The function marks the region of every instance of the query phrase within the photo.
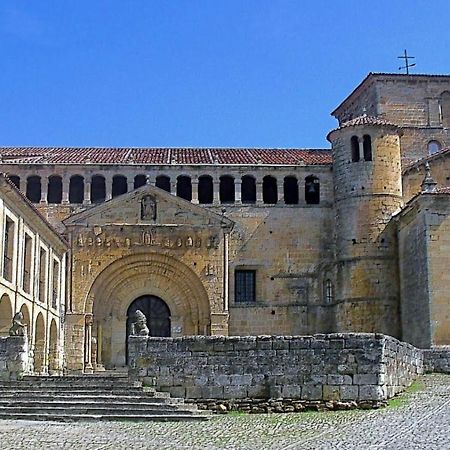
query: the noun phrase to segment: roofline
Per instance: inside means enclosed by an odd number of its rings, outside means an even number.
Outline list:
[[[0,172],[0,186],[4,183],[14,195],[19,196],[24,202],[34,213],[38,215],[42,222],[56,237],[64,246],[68,251],[69,247],[69,242],[54,228],[46,218],[36,207],[11,181],[5,173]]]
[[[450,147],[447,147],[438,152],[415,161],[403,169],[402,173],[405,174],[413,169],[418,168],[428,161],[433,161],[449,154],[450,152]]]
[[[359,93],[367,83],[370,79],[378,77],[387,78],[402,78],[406,79],[419,78],[446,78],[450,79],[450,75],[440,74],[401,74],[397,73],[377,72],[369,72],[368,74],[354,89],[331,113],[332,116],[336,117],[336,114],[341,107],[343,107],[350,99],[359,94]]]

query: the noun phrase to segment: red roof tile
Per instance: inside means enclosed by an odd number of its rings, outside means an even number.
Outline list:
[[[169,165],[200,165],[204,164],[219,165],[255,165],[259,164],[268,165],[331,165],[331,151],[327,149],[265,149],[243,148],[115,148],[103,148],[37,147],[7,147],[0,148],[1,162],[15,164],[113,164],[126,165],[130,164]]]

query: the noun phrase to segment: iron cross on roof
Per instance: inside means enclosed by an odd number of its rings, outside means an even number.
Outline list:
[[[399,70],[406,69],[406,74],[409,75],[409,68],[413,67],[416,65],[415,63],[409,64],[409,59],[415,59],[415,57],[411,56],[410,57],[407,53],[407,51],[405,48],[404,53],[404,55],[402,56],[398,56],[399,59],[404,59],[405,61],[405,66],[401,66],[400,65]]]

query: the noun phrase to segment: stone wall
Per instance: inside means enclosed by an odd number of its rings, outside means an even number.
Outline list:
[[[423,350],[423,358],[424,372],[429,372],[450,373],[450,346],[444,346],[440,347],[436,347],[431,349],[427,349]]]
[[[13,337],[0,337],[0,380],[16,380],[20,378],[29,371],[29,362],[28,343],[26,337]]]
[[[208,399],[244,401],[250,399],[282,399],[329,402],[378,402],[383,401],[410,385],[416,376],[422,372],[422,353],[410,345],[381,334],[352,333],[308,336],[269,336],[243,337],[195,336],[176,338],[155,338],[129,337],[130,374],[134,377],[142,379],[145,383],[155,382],[158,389],[167,391],[176,396],[203,401]]]

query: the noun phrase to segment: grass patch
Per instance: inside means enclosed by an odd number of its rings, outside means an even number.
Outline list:
[[[413,394],[424,389],[424,382],[420,379],[416,379],[412,384],[401,393],[394,397],[388,400],[388,407],[393,408],[398,408],[403,406],[409,402],[411,398],[411,394]]]
[[[232,410],[227,412],[227,415],[233,417],[238,417],[246,415],[247,413],[243,411],[236,410]]]

